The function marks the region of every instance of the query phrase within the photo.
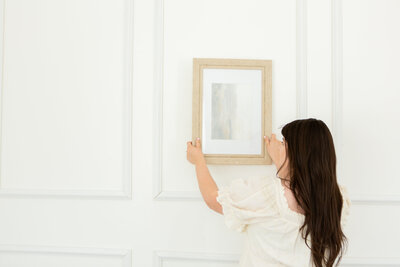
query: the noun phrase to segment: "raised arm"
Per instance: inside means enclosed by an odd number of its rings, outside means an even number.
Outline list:
[[[191,141],[187,141],[187,160],[191,163],[195,165],[196,170],[196,174],[199,188],[202,195],[203,199],[209,208],[223,215],[222,207],[216,199],[218,194],[218,188],[209,171],[203,154],[201,148],[200,138],[196,138],[196,146],[193,146]]]

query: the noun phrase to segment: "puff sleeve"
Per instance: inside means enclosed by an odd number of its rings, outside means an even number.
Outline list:
[[[246,179],[240,178],[233,180],[230,185],[221,187],[218,191],[217,200],[222,206],[225,223],[230,229],[240,232],[244,232],[249,224],[261,222],[279,214],[277,203],[276,192],[274,185],[273,177],[251,177]]]
[[[343,198],[343,204],[341,217],[341,221],[342,227],[346,225],[348,220],[348,217],[350,213],[351,202],[349,197],[348,194],[347,188],[345,186],[339,185],[340,190]]]

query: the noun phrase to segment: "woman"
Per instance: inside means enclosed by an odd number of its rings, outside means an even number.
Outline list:
[[[250,177],[246,179],[234,179],[230,185],[219,189],[208,171],[202,152],[199,137],[194,147],[191,141],[187,142],[187,159],[195,165],[198,184],[203,198],[208,207],[215,211],[224,215],[226,224],[229,228],[245,233],[245,246],[240,262],[241,267],[286,266],[332,266],[339,263],[347,245],[347,240],[342,230],[347,220],[351,203],[348,197],[345,187],[338,185],[336,174],[336,157],[333,140],[330,131],[323,121],[311,118],[291,121],[282,128],[283,141],[278,141],[273,133],[270,138],[264,136],[266,149],[277,169],[276,177],[270,176]]]

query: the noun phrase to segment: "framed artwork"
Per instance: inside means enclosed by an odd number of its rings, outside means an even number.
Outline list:
[[[272,60],[225,59],[205,58],[193,58],[193,95],[192,118],[192,132],[193,144],[198,136],[202,145],[202,151],[208,164],[273,164],[265,148],[263,137],[265,135],[271,136],[272,125],[271,102],[272,80]]]

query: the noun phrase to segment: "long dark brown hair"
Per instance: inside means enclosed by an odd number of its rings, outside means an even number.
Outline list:
[[[313,118],[295,120],[283,126],[282,131],[286,147],[286,157],[284,162],[277,172],[285,165],[286,160],[289,160],[288,167],[288,176],[289,186],[295,197],[298,203],[304,211],[305,219],[304,223],[298,231],[302,231],[302,236],[305,240],[306,245],[311,249],[311,254],[314,265],[318,267],[325,266],[332,267],[337,258],[337,266],[341,260],[344,253],[343,251],[347,246],[347,239],[342,230],[341,225],[341,215],[343,200],[337,180],[336,173],[336,155],[332,136],[327,126],[323,121]],[[307,243],[307,238],[310,234],[311,246]]]

